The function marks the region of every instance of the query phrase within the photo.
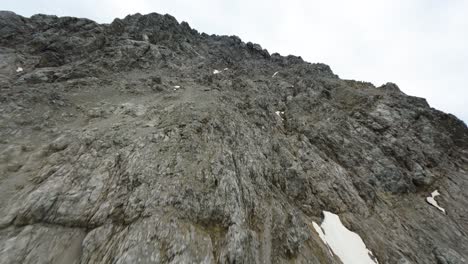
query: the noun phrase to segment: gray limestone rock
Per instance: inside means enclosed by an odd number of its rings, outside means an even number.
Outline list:
[[[132,15],[101,25],[86,19],[38,15],[28,18],[1,11],[0,20],[0,263],[342,263],[320,238],[312,223],[320,223],[324,210],[338,214],[346,227],[359,235],[380,263],[465,263],[468,258],[468,129],[461,120],[430,107],[424,99],[405,95],[395,84],[388,83],[378,88],[369,83],[339,79],[327,65],[306,63],[301,57],[270,54],[258,44],[244,43],[238,37],[201,34],[167,14]],[[436,199],[446,215],[424,200],[435,190],[441,193]]]

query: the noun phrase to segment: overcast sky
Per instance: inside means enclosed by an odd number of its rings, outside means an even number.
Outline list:
[[[122,18],[128,14],[157,12],[163,14],[168,13],[176,17],[179,22],[186,21],[196,30],[210,34],[236,35],[242,38],[244,42],[251,41],[259,44],[271,53],[278,52],[283,55],[291,54],[301,56],[309,62],[322,62],[331,66],[332,70],[342,78],[369,81],[378,86],[387,82],[394,82],[407,94],[426,98],[432,107],[454,114],[468,124],[468,0],[341,0],[314,1],[310,0],[267,1],[177,0],[99,0],[0,0],[0,9],[13,11],[24,16],[30,16],[37,13],[84,17],[103,23],[109,23],[116,17]]]

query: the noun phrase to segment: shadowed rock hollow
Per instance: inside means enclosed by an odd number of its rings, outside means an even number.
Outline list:
[[[306,63],[300,57],[271,54],[256,44],[242,42],[238,37],[200,34],[185,22],[179,23],[171,15],[131,15],[108,24],[99,24],[87,19],[41,15],[25,18],[10,12],[0,12],[0,263],[342,263],[321,240],[312,223],[322,221],[324,210],[337,214],[346,227],[359,235],[380,263],[466,263],[468,254],[468,129],[461,120],[430,107],[424,99],[406,95],[392,82],[377,88],[370,83],[339,79],[327,65]],[[446,214],[425,200],[435,189],[441,194],[436,199]]]

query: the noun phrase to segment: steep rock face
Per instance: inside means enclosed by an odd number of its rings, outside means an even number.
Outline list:
[[[256,44],[242,42],[239,38],[201,34],[166,14],[133,15],[102,25],[86,19],[40,15],[25,18],[10,12],[0,13],[0,263],[342,263],[322,241],[311,223],[321,221],[323,210],[338,214],[346,227],[360,235],[380,263],[466,263],[468,256],[468,128],[455,117],[431,108],[424,99],[405,95],[392,82],[377,88],[369,83],[339,79],[326,65],[305,63],[300,57],[271,54]],[[436,189],[442,194],[436,198],[446,214],[426,202],[425,198]]]

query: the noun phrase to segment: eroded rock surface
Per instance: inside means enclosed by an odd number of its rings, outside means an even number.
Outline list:
[[[392,82],[377,88],[369,83],[339,79],[326,65],[305,63],[300,57],[271,54],[257,44],[243,42],[237,37],[200,34],[184,22],[179,24],[173,16],[155,14],[130,16],[102,25],[86,19],[40,15],[25,18],[10,12],[0,12],[0,263],[340,263],[320,238],[311,223],[320,223],[323,210],[337,214],[346,227],[359,235],[380,263],[466,263],[468,258],[468,129],[461,120],[430,107],[424,99],[405,95]],[[445,215],[424,200],[435,189],[440,191],[437,201],[446,211]]]

